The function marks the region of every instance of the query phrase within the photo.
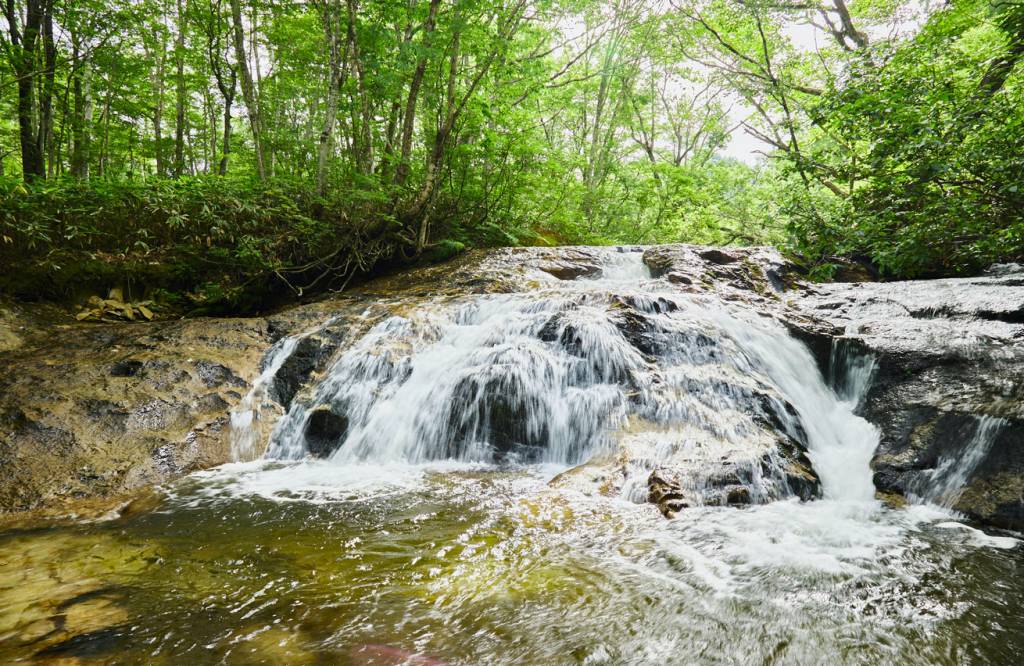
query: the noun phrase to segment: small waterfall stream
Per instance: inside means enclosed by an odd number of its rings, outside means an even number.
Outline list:
[[[339,356],[305,398],[295,400],[270,437],[267,459],[294,460],[329,451],[333,464],[441,461],[578,464],[627,443],[649,460],[632,484],[642,486],[660,459],[690,459],[694,472],[687,485],[701,487],[708,485],[699,468],[718,451],[738,464],[738,476],[755,502],[794,495],[776,450],[787,442],[806,451],[828,498],[871,501],[873,494],[869,461],[878,438],[874,428],[852,412],[871,377],[871,361],[851,356],[832,360],[845,366],[843,387],[838,394],[826,385],[808,350],[775,321],[713,299],[683,295],[651,277],[638,251],[601,251],[601,276],[563,281],[539,274],[540,287],[530,292],[445,299],[382,320]],[[291,344],[284,341],[276,346],[254,391],[259,393]],[[627,480],[625,494],[641,502],[646,496]]]
[[[267,397],[267,391],[283,364],[294,351],[302,336],[290,336],[281,339],[270,348],[265,357],[262,370],[250,389],[237,406],[230,413],[230,438],[232,459],[236,461],[252,460],[259,450],[258,441],[262,431],[259,427],[259,420],[263,405]]]
[[[974,431],[967,443],[958,451],[941,457],[934,468],[926,471],[921,475],[913,489],[915,498],[947,508],[953,507],[962,493],[965,485],[989,452],[1001,430],[1007,425],[1007,420],[987,415],[977,416]]]

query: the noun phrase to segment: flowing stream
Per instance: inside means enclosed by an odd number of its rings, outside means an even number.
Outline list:
[[[869,464],[879,433],[854,412],[871,380],[872,359],[834,352],[831,384],[824,380],[808,350],[775,321],[723,302],[684,296],[651,279],[636,252],[602,252],[602,276],[563,281],[541,276],[531,292],[447,298],[379,321],[337,356],[317,383],[295,399],[272,429],[255,427],[257,408],[297,338],[283,340],[269,354],[262,377],[232,416],[237,462],[175,483],[158,509],[114,521],[0,534],[0,661],[76,659],[66,663],[497,664],[1018,664],[1024,652],[1024,558],[1017,538],[976,531],[938,505],[955,494],[1000,423],[982,419],[964,458],[939,469],[921,504],[891,509],[875,499]],[[646,500],[648,476],[665,460],[672,461],[688,505],[668,521]],[[610,460],[624,450],[631,455],[615,472],[615,492],[591,491],[567,470],[589,460]],[[56,611],[87,630],[38,654],[25,647]],[[820,483],[806,502],[791,470],[803,450]],[[39,610],[39,599],[78,599],[60,608]],[[739,487],[746,507],[723,506]],[[268,443],[264,459],[252,461],[262,436]]]

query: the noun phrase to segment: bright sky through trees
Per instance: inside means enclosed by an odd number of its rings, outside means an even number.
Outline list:
[[[771,243],[791,249],[825,271],[833,254],[862,256],[893,273],[911,275],[965,271],[1021,254],[1024,167],[1021,57],[1024,52],[1024,9],[1020,0],[667,0],[309,0],[8,0],[0,24],[0,162],[7,193],[0,230],[10,245],[147,255],[154,248],[221,240],[239,262],[288,270],[295,259],[314,277],[369,269],[378,259],[419,256],[440,244],[700,242],[730,244]],[[256,210],[247,192],[297,187],[308,224],[266,239],[270,221],[239,231],[194,197],[219,178],[229,180],[240,210]],[[122,213],[140,228],[114,229],[112,211],[99,220],[83,197],[128,187],[146,187],[156,203]],[[59,192],[66,204],[38,211],[31,196]],[[184,209],[162,207],[163,183],[173,183]]]

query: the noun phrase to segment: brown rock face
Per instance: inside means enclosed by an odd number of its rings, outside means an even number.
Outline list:
[[[125,326],[91,325],[49,326],[22,347],[0,358],[0,466],[5,471],[0,486],[0,506],[7,510],[29,509],[54,499],[79,496],[120,494],[228,460],[226,432],[229,408],[246,391],[266,344],[262,322],[251,320],[193,321]]]
[[[230,411],[248,391],[273,336],[267,319],[209,319],[117,324],[68,323],[69,316],[48,306],[32,309],[21,305],[14,327],[21,340],[16,348],[0,351],[0,502],[0,513],[57,506],[86,497],[111,497],[111,506],[121,506],[137,490],[230,461]],[[307,318],[326,320],[323,310],[311,315],[309,308],[297,308],[272,322],[282,331],[294,332],[307,326]],[[91,513],[104,513],[102,502],[73,508]],[[296,372],[310,372],[308,359],[301,359]]]

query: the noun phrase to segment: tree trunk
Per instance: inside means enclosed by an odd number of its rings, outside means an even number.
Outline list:
[[[105,176],[108,170],[109,154],[110,120],[110,108],[112,100],[112,89],[108,88],[104,104],[104,108],[102,117],[103,125],[103,136],[98,164],[98,174],[101,178]]]
[[[262,127],[255,86],[248,63],[248,57],[245,46],[244,26],[242,21],[241,0],[230,0],[233,26],[233,40],[238,69],[240,74],[243,98],[246,108],[253,137],[255,159],[258,176],[260,180],[266,180],[266,172],[262,140]]]
[[[356,27],[357,0],[347,0],[348,22],[347,36],[351,65],[356,75],[357,91],[360,112],[358,141],[356,143],[355,163],[357,172],[364,175],[372,173],[373,152],[372,135],[372,116],[369,96],[366,90],[364,74],[364,69],[361,63],[359,45],[357,40]]]
[[[204,121],[205,155],[206,173],[212,174],[217,172],[217,165],[219,161],[218,142],[219,120],[213,93],[209,91],[204,91]]]
[[[18,87],[18,110],[19,136],[21,149],[23,178],[28,181],[45,178],[45,167],[42,152],[36,140],[35,116],[33,86],[34,82],[30,74],[24,74],[19,76]]]
[[[13,2],[7,1],[3,7],[4,14],[7,21],[9,38],[8,56],[17,81],[18,98],[17,110],[23,179],[33,181],[45,177],[45,166],[42,153],[37,141],[37,129],[35,119],[35,75],[34,70],[35,52],[43,17],[41,0],[27,0],[25,25],[23,31],[19,23],[19,19]]]
[[[421,49],[410,85],[403,120],[400,158],[395,173],[395,184],[401,186],[405,184],[408,177],[413,135],[415,127],[415,115],[419,92],[426,69],[427,52],[430,48],[433,33],[435,28],[436,16],[440,0],[430,0],[428,11],[428,16],[424,25],[424,32]]]
[[[38,150],[41,160],[45,162],[45,155],[51,155],[49,168],[52,172],[54,166],[52,157],[53,151],[53,95],[56,67],[56,45],[54,39],[53,0],[45,0],[42,4],[42,25],[41,36],[43,51],[43,61],[44,69],[39,92],[39,109],[38,114],[39,122],[37,138]]]
[[[401,117],[401,105],[400,98],[396,96],[392,102],[387,124],[383,154],[379,164],[380,182],[386,182],[389,178],[389,171],[393,166],[396,135]],[[416,0],[409,0],[409,18],[402,32],[401,48],[405,49],[411,40],[413,32],[412,13]]]
[[[340,35],[339,18],[340,8],[336,0],[324,2],[322,18],[324,26],[324,34],[329,53],[329,70],[327,96],[324,123],[319,138],[317,168],[317,192],[322,196],[326,190],[327,166],[338,110],[340,91],[345,75],[342,61],[343,57]]]
[[[81,180],[89,179],[93,102],[91,86],[92,76],[91,62],[87,56],[77,63],[73,84],[74,92],[73,128],[71,167],[71,172],[74,177]]]
[[[150,84],[154,98],[152,123],[154,136],[154,155],[156,163],[156,175],[163,176],[166,172],[163,150],[164,79],[166,52],[166,38],[165,33],[161,32],[156,41],[153,52],[147,54],[153,63],[150,70]]]
[[[175,177],[182,177],[184,170],[185,113],[186,107],[186,89],[184,71],[185,41],[185,28],[186,24],[185,17],[186,5],[184,0],[177,0],[177,31],[175,49],[176,73],[176,111],[174,167],[173,172]]]
[[[222,151],[222,156],[219,166],[219,175],[227,175],[229,162],[232,128],[231,106],[233,101],[234,96],[233,91],[231,95],[225,97],[223,120]]]

